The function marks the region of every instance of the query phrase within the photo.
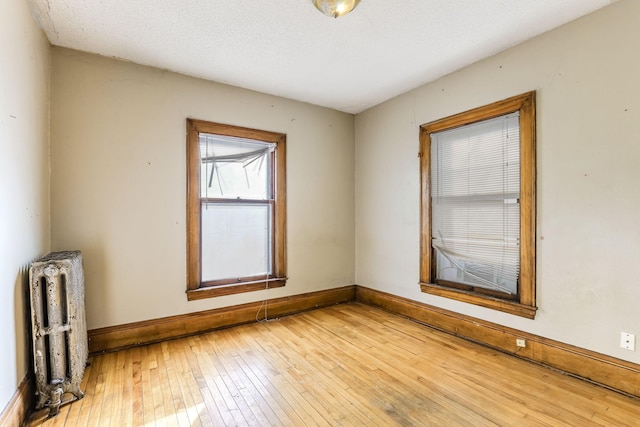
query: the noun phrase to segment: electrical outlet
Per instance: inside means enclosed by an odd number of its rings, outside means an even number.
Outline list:
[[[525,339],[516,339],[516,345],[519,347],[526,347],[526,343]]]
[[[630,333],[625,332],[621,332],[621,348],[626,349],[633,351],[635,351],[635,335]]]

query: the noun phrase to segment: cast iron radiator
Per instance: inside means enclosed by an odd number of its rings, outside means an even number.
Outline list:
[[[87,332],[85,319],[84,280],[81,251],[52,252],[31,263],[29,275],[30,283],[33,346],[37,397],[36,410],[48,406],[50,416],[58,414],[63,394],[70,393],[80,400],[84,395],[80,388],[88,356]]]

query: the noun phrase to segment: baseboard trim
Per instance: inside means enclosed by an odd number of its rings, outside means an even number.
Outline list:
[[[33,374],[28,372],[9,402],[0,415],[0,426],[13,427],[19,427],[23,425],[27,417],[34,400],[34,389]]]
[[[264,302],[256,302],[228,307],[120,325],[90,330],[88,331],[89,347],[90,354],[94,354],[118,350],[196,334],[213,330],[247,323],[256,322],[257,314]],[[269,318],[278,317],[355,300],[355,285],[267,300]]]
[[[378,307],[434,328],[527,360],[547,366],[628,395],[640,398],[640,365],[550,339],[383,292],[357,285],[268,300],[269,317],[279,317],[326,306],[355,301]],[[97,329],[88,330],[90,354],[96,354],[188,336],[217,329],[255,322],[257,313],[263,302],[256,302],[217,309]],[[8,413],[19,413],[30,407],[29,381],[25,379],[0,418],[1,423],[16,418]],[[515,346],[516,338],[526,339],[528,347],[522,348]]]
[[[546,338],[429,305],[361,286],[356,286],[356,301],[384,309],[434,328],[490,347],[509,354],[562,371],[566,373],[631,396],[640,398],[640,365]],[[516,346],[516,338],[526,339],[528,345],[523,349]]]

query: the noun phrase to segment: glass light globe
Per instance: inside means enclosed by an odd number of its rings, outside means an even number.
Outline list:
[[[346,14],[352,11],[358,4],[361,0],[311,0],[315,7],[319,10],[324,14],[328,16],[336,18]]]

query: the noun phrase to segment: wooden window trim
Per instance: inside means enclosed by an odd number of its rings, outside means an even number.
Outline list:
[[[286,134],[271,132],[187,118],[187,260],[187,300],[193,300],[253,291],[284,286],[286,282],[286,182]],[[200,133],[206,133],[252,139],[278,144],[273,156],[274,167],[273,192],[273,231],[272,249],[274,274],[269,277],[259,276],[243,278],[236,283],[224,281],[201,282],[201,227],[200,166],[198,139]],[[253,202],[247,199],[247,203]]]
[[[421,125],[420,130],[421,218],[420,259],[420,285],[423,292],[477,305],[532,319],[536,312],[535,259],[536,213],[536,157],[535,153],[536,137],[535,90],[481,107]],[[430,180],[431,158],[431,133],[462,126],[516,112],[520,111],[520,147],[521,173],[520,196],[521,202],[520,223],[520,270],[517,301],[513,301],[480,294],[466,290],[442,286],[434,283],[434,258],[431,245],[431,185]]]

